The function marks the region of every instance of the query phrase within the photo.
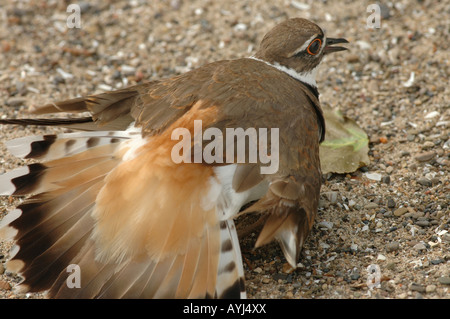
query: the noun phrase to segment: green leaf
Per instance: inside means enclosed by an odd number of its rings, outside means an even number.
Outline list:
[[[369,140],[367,134],[359,127],[355,121],[346,117],[338,110],[333,110],[327,107],[323,107],[324,116],[326,125],[326,136],[320,147],[320,155],[322,170],[323,173],[333,172],[334,173],[348,173],[356,171],[360,167],[368,165],[370,162],[368,155],[368,144]]]

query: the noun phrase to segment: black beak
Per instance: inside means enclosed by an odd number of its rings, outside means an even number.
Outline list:
[[[346,39],[342,38],[326,38],[326,45],[324,49],[324,54],[327,54],[340,51],[347,50],[349,50],[345,47],[335,46],[330,46],[334,44],[345,43],[349,43]]]

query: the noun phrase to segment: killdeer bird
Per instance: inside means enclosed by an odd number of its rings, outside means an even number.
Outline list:
[[[120,90],[48,104],[34,109],[36,114],[63,112],[74,113],[90,112],[90,116],[64,119],[41,119],[1,120],[1,124],[56,125],[82,130],[78,132],[21,138],[8,142],[7,146],[15,156],[38,161],[0,176],[0,191],[2,195],[31,195],[1,221],[1,237],[16,239],[6,267],[23,276],[22,289],[30,291],[46,291],[48,298],[161,298],[246,297],[241,253],[233,220],[246,204],[254,203],[244,211],[264,213],[267,218],[256,243],[258,247],[274,240],[279,242],[287,261],[295,268],[303,244],[312,227],[318,205],[321,176],[319,157],[319,143],[324,139],[325,125],[319,102],[315,76],[324,55],[346,49],[335,45],[347,40],[326,37],[320,27],[306,19],[294,18],[275,26],[263,39],[254,57],[214,62],[175,77],[133,86]],[[195,120],[202,121],[202,129],[215,128],[223,132],[228,128],[278,128],[280,139],[270,142],[277,144],[279,166],[275,173],[261,174],[262,161],[237,163],[174,162],[170,155],[178,141],[171,134],[180,126],[192,133]]]

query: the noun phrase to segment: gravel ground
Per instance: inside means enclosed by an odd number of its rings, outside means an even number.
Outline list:
[[[373,1],[296,1],[286,0],[242,1],[173,0],[161,1],[94,1],[78,2],[81,9],[81,28],[66,28],[68,2],[58,1],[7,1],[0,3],[0,103],[1,117],[23,117],[28,107],[50,101],[118,88],[144,81],[175,75],[216,60],[249,56],[254,52],[263,35],[277,23],[290,17],[306,17],[318,23],[331,36],[348,38],[351,50],[327,57],[319,73],[318,83],[322,104],[340,108],[345,115],[356,120],[370,137],[370,165],[348,175],[328,174],[325,179],[317,222],[304,248],[298,270],[288,268],[277,243],[253,251],[256,233],[249,233],[242,241],[249,298],[346,298],[449,299],[450,286],[449,137],[449,75],[450,3],[446,1],[395,1],[381,4],[381,28],[367,29],[368,7]],[[40,298],[40,294],[19,294],[13,287],[19,278],[3,268],[11,242],[0,242],[0,296],[4,298]],[[0,142],[16,137],[43,132],[42,128],[1,127]],[[9,155],[2,144],[0,174],[22,163]],[[18,200],[2,197],[0,219]]]

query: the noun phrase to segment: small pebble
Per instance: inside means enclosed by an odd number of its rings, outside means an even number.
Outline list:
[[[260,267],[258,267],[253,270],[253,271],[259,274],[260,273],[263,271]]]
[[[338,196],[338,192],[332,191],[330,192],[324,192],[323,195],[327,198],[329,202],[333,204],[337,202]]]
[[[360,274],[358,269],[354,269],[351,274],[350,277],[351,280],[358,280],[360,278]]]
[[[425,178],[419,178],[417,181],[419,184],[427,187],[431,187],[432,186],[432,182],[429,179]]]
[[[395,241],[393,242],[392,242],[386,245],[386,251],[389,252],[396,251],[398,250],[400,246],[399,242]]]
[[[387,202],[388,209],[389,208],[395,208],[396,204],[394,200],[395,199],[389,198]]]
[[[294,269],[289,263],[284,263],[282,269],[283,273],[288,274],[289,274],[295,271],[295,267]]]
[[[375,202],[371,202],[366,205],[365,206],[366,209],[374,209],[378,208],[378,204],[374,203]]]
[[[395,270],[396,268],[396,264],[395,262],[391,262],[387,264],[386,268],[390,270]]]
[[[448,243],[450,243],[450,233],[445,233],[447,234],[442,235],[442,240]]]
[[[424,212],[418,211],[420,212],[414,212],[411,214],[411,218],[412,217],[415,219],[419,219],[424,216]]]
[[[413,249],[415,249],[417,251],[421,251],[426,250],[426,246],[424,244],[420,243],[419,243],[415,245],[414,245]]]
[[[302,287],[302,283],[300,282],[296,282],[292,284],[293,288],[298,289]]]
[[[0,280],[0,290],[10,290],[11,288],[10,284],[6,281],[2,280]]]
[[[389,6],[383,3],[379,3],[379,7],[380,13],[382,19],[386,19],[386,20],[390,18],[391,16],[390,10]]]
[[[368,83],[368,87],[367,85],[369,91],[374,92],[380,91],[378,83],[376,80],[372,80]],[[348,60],[347,61],[351,63],[353,63]],[[359,61],[359,56],[358,59]],[[358,62],[357,60],[356,62]]]
[[[377,260],[385,261],[387,259],[384,255],[380,254],[377,255]]]
[[[125,76],[127,76],[134,75],[136,71],[136,68],[135,68],[131,66],[126,65],[122,65],[121,68],[121,73]]]
[[[55,75],[52,81],[52,83],[56,85],[65,83],[65,79],[61,76],[57,75]]]
[[[435,157],[436,153],[432,151],[430,152],[426,152],[419,155],[415,157],[416,160],[420,162],[425,162],[429,161]]]
[[[413,142],[415,139],[415,135],[411,134],[408,134],[407,137],[407,141],[409,142]],[[408,154],[409,156],[409,152],[407,152]]]
[[[26,104],[26,98],[22,97],[13,97],[9,99],[4,103],[8,106],[12,107],[17,108],[21,106]]]
[[[427,119],[430,119],[436,117],[440,115],[440,113],[436,111],[433,111],[431,112],[424,116],[426,117],[423,118]]]
[[[410,155],[410,152],[408,151],[402,151],[401,156],[401,157],[405,157]]]
[[[440,179],[436,177],[432,178],[431,181],[432,185],[436,185],[440,183]]]
[[[399,208],[394,211],[394,215],[398,217],[403,215],[408,212],[408,209],[405,207],[401,207]]]
[[[60,68],[55,69],[64,80],[75,78],[74,77],[71,73],[66,72]]]
[[[436,285],[430,284],[432,285],[427,285],[425,290],[427,294],[428,293],[431,293],[435,291],[436,289]]]
[[[115,70],[112,75],[112,79],[117,80],[121,79],[122,77],[122,75],[120,71],[119,70]]]
[[[419,292],[417,292],[415,296],[415,299],[424,299],[423,295]],[[423,292],[425,291],[420,291]]]
[[[426,220],[420,220],[415,223],[415,224],[422,227],[426,227],[430,226],[430,222]]]
[[[426,141],[426,143],[425,141],[423,145],[422,143],[422,149],[425,150],[433,148],[436,145],[431,141]]]
[[[359,62],[359,56],[356,54],[348,54],[346,60],[347,58],[347,62],[351,63],[355,63]],[[371,88],[370,88],[373,92],[375,90]],[[376,91],[378,91],[377,89]]]
[[[273,275],[273,280],[277,281],[277,282],[281,280],[282,281],[286,280],[287,276],[286,274],[276,273],[274,274]]]
[[[367,172],[366,174],[365,172],[365,175],[368,179],[376,181],[381,181],[382,177],[382,175],[378,173],[371,173]]]
[[[448,276],[445,276],[438,278],[439,283],[442,284],[446,285],[450,285],[450,277]]]
[[[414,283],[412,283],[410,287],[411,290],[419,292],[425,292],[426,290],[426,288],[422,285]]]
[[[318,226],[322,228],[331,229],[333,228],[333,223],[328,221],[322,221],[318,223]]]

